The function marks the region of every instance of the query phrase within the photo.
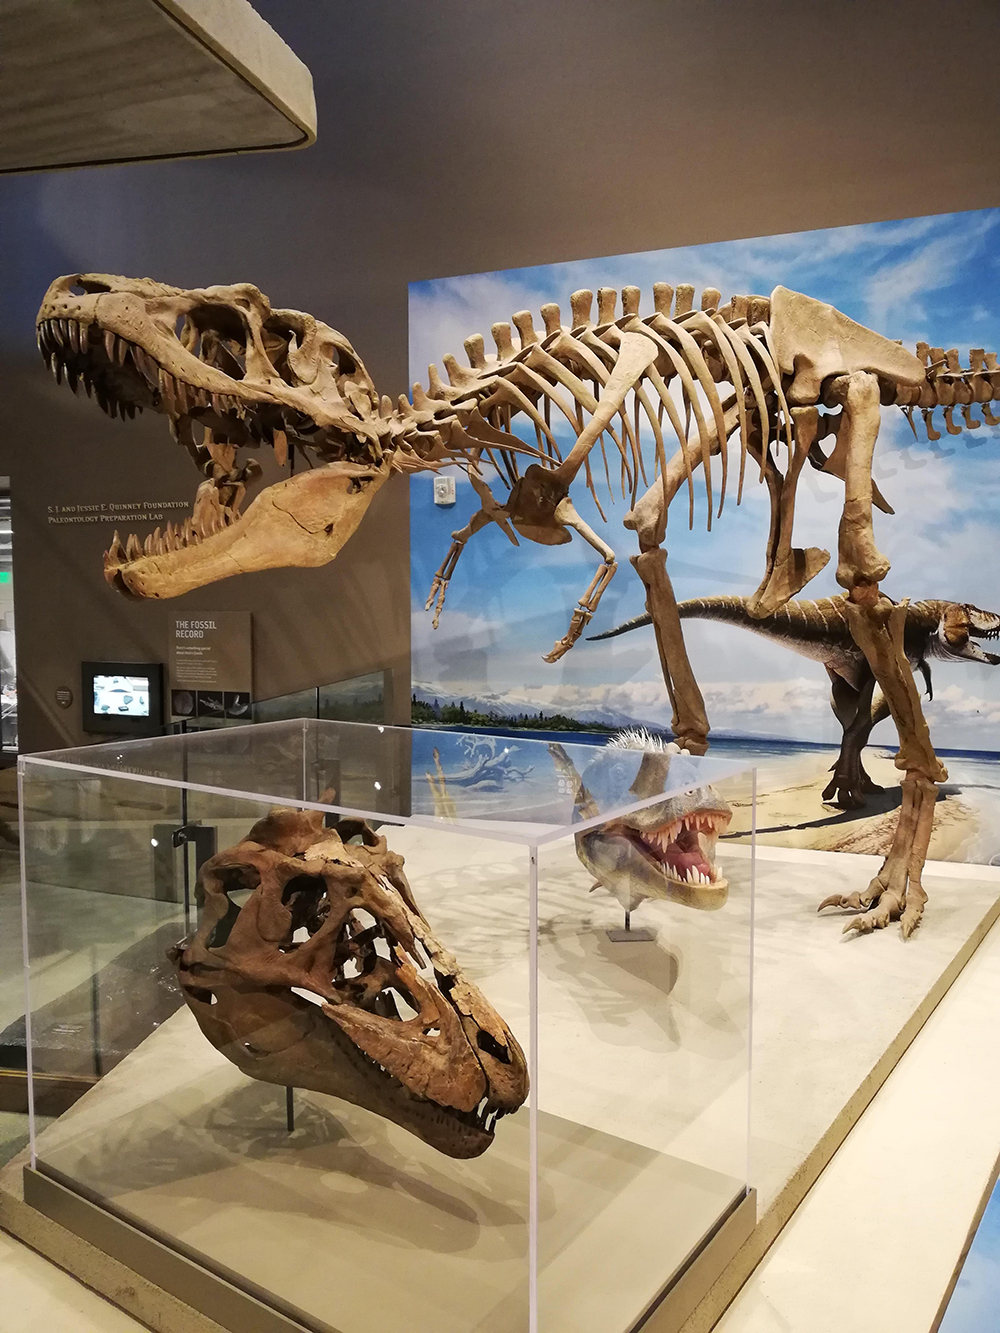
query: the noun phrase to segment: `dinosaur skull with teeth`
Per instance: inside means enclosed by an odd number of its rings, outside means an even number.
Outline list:
[[[414,900],[398,856],[361,820],[344,820],[326,829],[320,812],[276,809],[253,826],[243,841],[205,862],[199,881],[201,916],[197,933],[171,950],[184,996],[206,1037],[243,1072],[262,1081],[328,1093],[386,1117],[450,1157],[471,1159],[491,1144],[498,1120],[522,1105],[529,1089],[524,1055],[507,1026],[434,936]]]
[[[167,415],[173,432],[204,476],[191,517],[181,525],[158,529],[142,543],[133,535],[124,542],[117,535],[105,557],[105,577],[121,591],[144,597],[172,597],[229,575],[276,567],[322,565],[333,558],[352,534],[391,468],[384,447],[391,429],[382,414],[372,381],[347,338],[303,312],[272,309],[266,298],[250,283],[186,290],[148,280],[89,273],[59,278],[49,287],[37,317],[38,343],[57,380],[84,387],[110,416],[132,417],[146,408]],[[253,459],[240,462],[241,452],[269,444],[282,465],[292,440],[313,466],[262,491],[241,513],[247,482],[260,468]]]

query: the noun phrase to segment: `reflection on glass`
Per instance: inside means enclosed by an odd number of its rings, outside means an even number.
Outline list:
[[[727,813],[752,805],[752,773],[726,761],[531,739],[301,719],[70,751],[23,760],[25,872],[35,1081],[75,1079],[86,1088],[69,1112],[35,1135],[38,1168],[230,1278],[288,1316],[345,1333],[384,1333],[387,1309],[401,1309],[407,1333],[527,1332],[598,1333],[630,1326],[746,1189],[751,847],[720,849]]]

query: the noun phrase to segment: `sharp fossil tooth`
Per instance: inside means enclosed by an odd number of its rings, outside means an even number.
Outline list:
[[[70,326],[70,321],[66,319],[59,319],[58,324],[60,335],[60,341],[64,347],[69,346],[71,341]]]
[[[126,542],[125,551],[126,559],[130,562],[139,558],[142,553],[141,547],[138,539],[135,534],[130,534]]]
[[[74,353],[79,354],[81,345],[80,340],[80,326],[76,320],[68,320],[68,337],[70,346]]]
[[[113,566],[117,567],[123,563],[125,558],[125,553],[120,541],[117,529],[114,533],[112,542],[104,557],[105,568]]]
[[[103,335],[103,340],[106,356],[109,362],[114,363],[116,358],[115,349],[116,337],[110,330],[104,330]]]
[[[159,368],[156,362],[138,345],[132,344],[131,351],[133,360],[137,368],[144,377],[151,388],[156,388],[158,384],[158,376]]]
[[[119,337],[115,340],[115,355],[119,364],[124,365],[130,346],[127,341]]]
[[[61,385],[62,381],[63,367],[58,351],[54,355],[50,364],[50,368],[57,384]]]
[[[153,534],[149,533],[142,544],[143,554],[147,556],[153,554]]]
[[[156,527],[152,536],[152,549],[154,554],[162,554],[165,550],[165,543],[159,527]]]
[[[76,370],[67,364],[66,369],[66,376],[68,385],[75,395],[78,387],[78,378]]]
[[[173,413],[176,408],[176,387],[172,376],[160,367],[158,377],[160,393],[169,411]]]
[[[84,372],[81,377],[84,387],[86,393],[88,398],[92,397],[93,389],[93,382],[90,375]]]

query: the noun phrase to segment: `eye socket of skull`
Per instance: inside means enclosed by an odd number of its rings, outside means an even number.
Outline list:
[[[286,882],[281,891],[281,903],[290,910],[289,938],[293,938],[297,930],[304,927],[310,935],[319,929],[329,911],[326,882],[322,876],[303,873],[293,877]]]
[[[85,275],[78,275],[69,282],[68,290],[72,295],[98,294],[107,293],[112,290],[108,284],[91,278]]]
[[[384,840],[364,819],[342,819],[337,821],[334,828],[343,843],[347,845],[355,839],[359,840],[362,845],[373,848],[379,847]]]

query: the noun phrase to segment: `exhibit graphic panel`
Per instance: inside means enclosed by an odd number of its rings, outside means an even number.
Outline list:
[[[734,813],[753,814],[754,772],[725,760],[693,757],[643,736],[603,746],[307,719],[90,747],[21,759],[32,1094],[53,1078],[87,1078],[92,1085],[57,1122],[33,1131],[27,1198],[114,1253],[116,1228],[129,1227],[159,1254],[153,1280],[169,1287],[169,1256],[196,1264],[199,1280],[175,1293],[234,1330],[246,1328],[248,1300],[261,1327],[380,1333],[391,1308],[414,1333],[606,1333],[632,1330],[663,1297],[688,1309],[708,1279],[690,1265],[753,1208],[747,1162],[754,848],[726,844]],[[81,849],[95,839],[122,863],[115,875]]]

